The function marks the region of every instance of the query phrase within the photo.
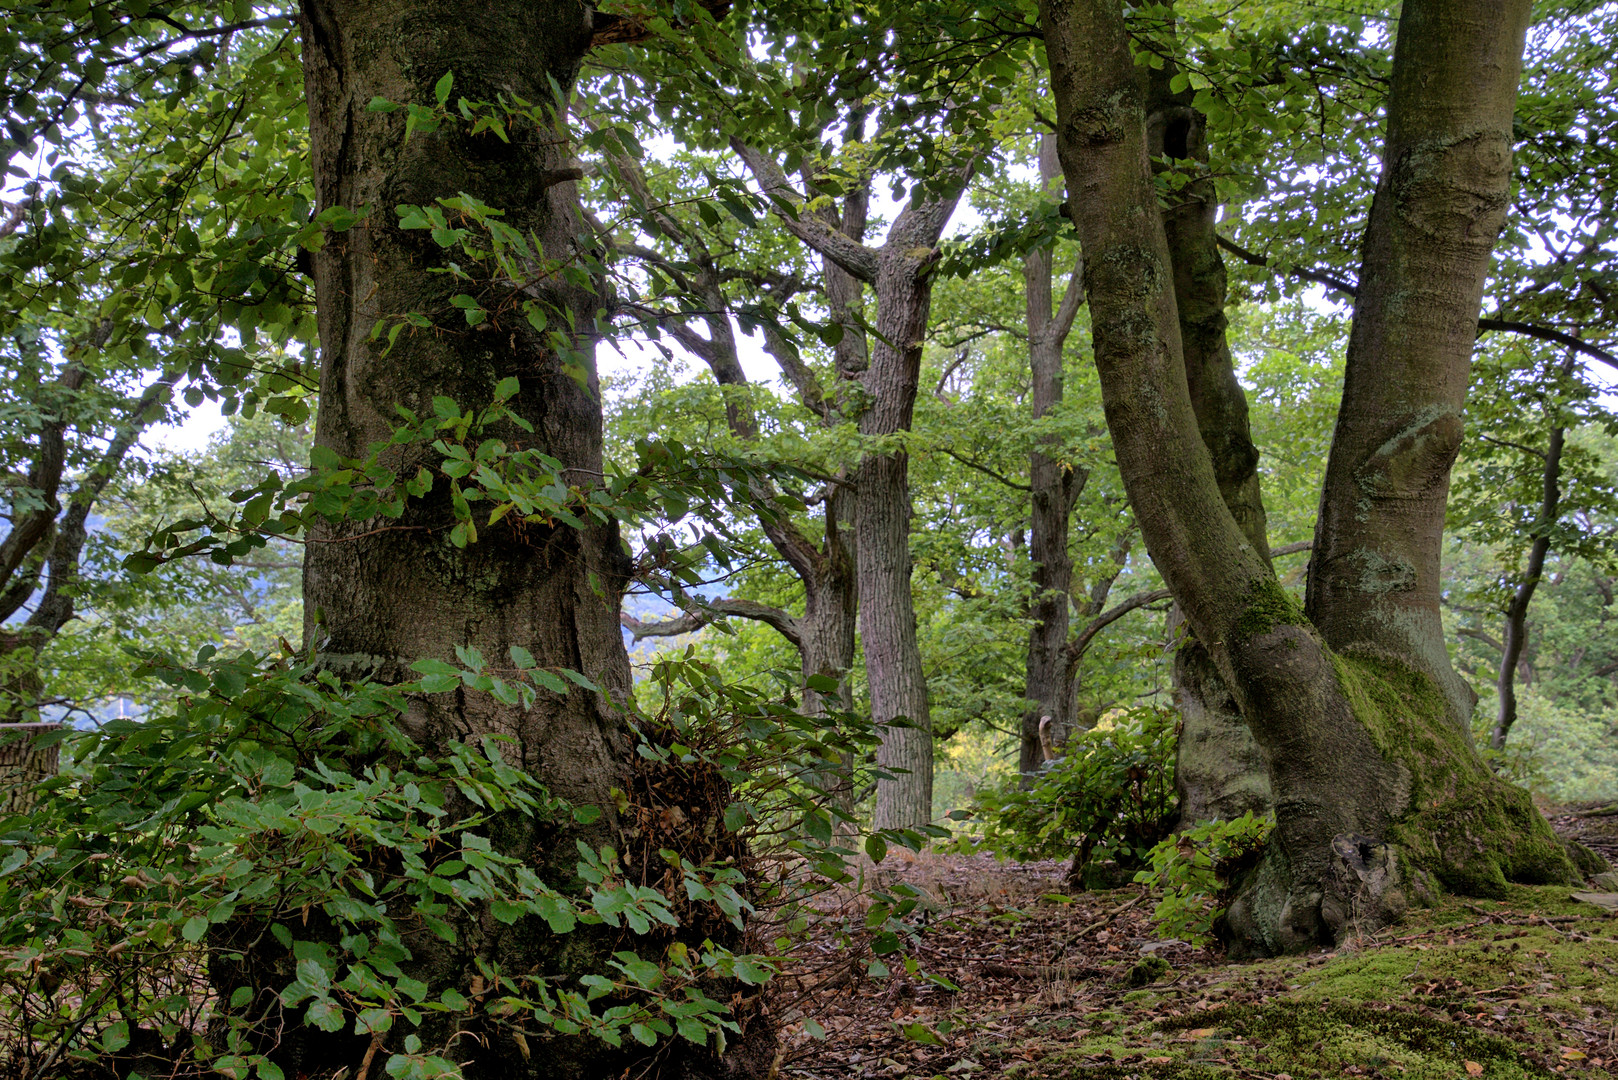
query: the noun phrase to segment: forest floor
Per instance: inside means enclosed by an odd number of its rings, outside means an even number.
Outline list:
[[[990,857],[899,853],[867,871],[880,889],[904,883],[921,895],[909,955],[920,969],[909,973],[897,958],[888,977],[870,975],[873,935],[860,929],[863,901],[850,893],[841,907],[826,904],[793,953],[796,963],[774,986],[773,1009],[783,1024],[782,1078],[903,1077],[948,1080],[1127,1080],[1300,1080],[1344,1076],[1396,1080],[1463,1080],[1618,1075],[1618,912],[1572,898],[1573,889],[1516,887],[1501,901],[1453,901],[1411,913],[1402,924],[1308,955],[1234,964],[1210,949],[1157,939],[1149,923],[1153,902],[1142,888],[1067,894],[1061,863],[999,863]],[[1610,813],[1553,811],[1558,832],[1582,840],[1618,867],[1618,806]]]

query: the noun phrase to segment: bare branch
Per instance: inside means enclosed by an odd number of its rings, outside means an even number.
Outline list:
[[[720,598],[695,605],[676,618],[654,622],[642,621],[624,612],[620,616],[621,625],[629,629],[636,643],[647,637],[668,637],[693,632],[720,617],[738,617],[762,622],[774,628],[794,646],[801,649],[803,642],[801,621],[783,610],[750,600]]]
[[[986,466],[962,456],[948,449],[940,448],[943,453],[964,465],[991,477],[1004,485],[1020,491],[1032,492],[1031,486],[1017,482]]]

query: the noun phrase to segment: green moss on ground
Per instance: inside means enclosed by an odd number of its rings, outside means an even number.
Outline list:
[[[1414,913],[1406,923],[1336,951],[1240,964],[1181,968],[1146,991],[1128,991],[1121,981],[1103,1013],[1083,1005],[1071,1020],[1080,1027],[1063,1038],[1052,1028],[1038,1060],[1008,1065],[1003,1075],[1021,1080],[1125,1080],[1209,1080],[1287,1074],[1298,1080],[1344,1076],[1382,1077],[1386,1080],[1529,1080],[1565,1076],[1618,1074],[1618,916],[1571,898],[1569,888],[1507,885],[1502,900],[1480,904],[1456,900]]]

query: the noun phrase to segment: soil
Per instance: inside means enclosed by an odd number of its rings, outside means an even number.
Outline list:
[[[783,1026],[779,1076],[807,1080],[853,1077],[1198,1080],[1227,1077],[1291,1080],[1343,1076],[1414,1080],[1618,1075],[1618,913],[1574,898],[1572,889],[1514,887],[1505,901],[1451,901],[1411,913],[1403,923],[1314,954],[1235,964],[1211,949],[1157,938],[1150,921],[1154,902],[1144,887],[1069,894],[1062,863],[999,863],[991,857],[898,853],[867,869],[867,883],[899,904],[912,899],[902,940],[881,935],[882,910],[870,911],[872,889],[830,893],[796,935],[784,976],[772,983],[771,1007]],[[1578,839],[1618,866],[1618,806],[1555,809],[1550,816],[1559,833]]]

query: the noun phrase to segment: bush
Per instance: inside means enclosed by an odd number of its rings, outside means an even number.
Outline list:
[[[1172,710],[1139,708],[1112,716],[1093,729],[1075,734],[1068,742],[1065,755],[1048,766],[1027,791],[1013,784],[980,792],[975,809],[985,823],[978,846],[1005,858],[1028,859],[1072,857],[1069,884],[1086,889],[1121,885],[1134,870],[1145,865],[1149,854],[1171,827],[1177,807],[1173,775],[1176,715]]]
[[[1150,867],[1136,874],[1134,880],[1163,890],[1152,916],[1160,937],[1181,939],[1199,945],[1211,942],[1213,923],[1229,904],[1231,884],[1239,873],[1257,864],[1274,823],[1273,816],[1256,817],[1251,812],[1231,821],[1216,820],[1164,838],[1149,854]]]
[[[489,675],[475,651],[462,650],[460,666],[425,660],[420,682],[394,687],[340,683],[311,656],[200,658],[194,665],[157,660],[152,670],[179,691],[172,714],[80,734],[33,811],[0,822],[0,1074],[36,1077],[125,1076],[280,1078],[301,1073],[281,1037],[289,1027],[325,1033],[334,1049],[371,1046],[378,1077],[459,1077],[457,1034],[472,1024],[510,1033],[539,1054],[546,1039],[581,1034],[658,1055],[670,1039],[720,1047],[739,1030],[730,1006],[772,975],[771,958],[716,946],[763,906],[790,920],[793,895],[749,873],[749,840],[806,861],[828,877],[846,876],[824,796],[803,784],[846,750],[863,754],[875,737],[855,724],[852,740],[829,741],[825,721],[799,716],[776,700],[723,682],[695,661],[664,661],[653,674],[661,707],[641,712],[638,787],[705,786],[717,812],[706,830],[641,831],[629,852],[577,842],[577,862],[545,869],[506,852],[501,838],[526,821],[559,830],[596,818],[599,808],[566,805],[505,761],[497,740],[451,746],[441,760],[425,757],[396,724],[408,693],[481,692],[528,701],[558,674]],[[510,933],[563,935],[600,961],[594,969],[560,976],[503,968],[498,941]],[[464,950],[465,970],[446,979],[420,969],[411,945],[435,938]],[[920,834],[887,832],[869,839],[866,848],[926,842]],[[620,816],[634,816],[645,796],[625,791]]]

